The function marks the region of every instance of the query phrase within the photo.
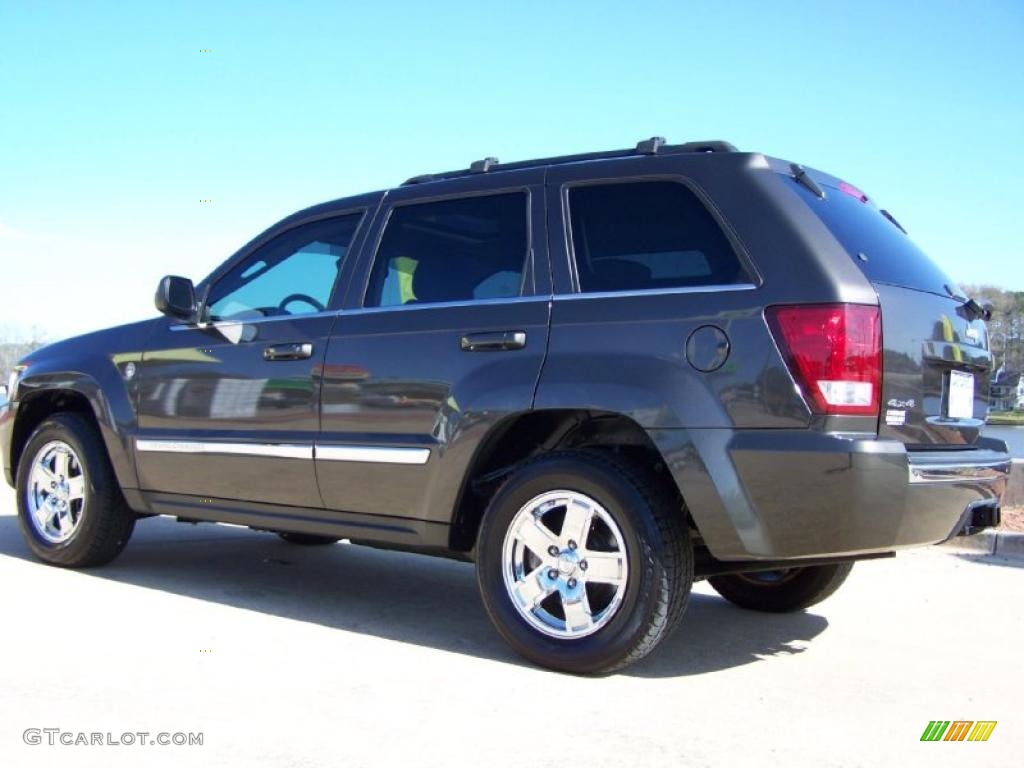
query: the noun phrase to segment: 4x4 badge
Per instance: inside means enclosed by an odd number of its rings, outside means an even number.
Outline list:
[[[913,408],[917,405],[915,399],[899,400],[901,399],[892,398],[887,403],[888,407],[893,408]]]

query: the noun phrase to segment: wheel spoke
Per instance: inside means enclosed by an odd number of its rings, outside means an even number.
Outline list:
[[[567,545],[569,541],[574,541],[580,549],[585,547],[593,519],[593,509],[579,500],[573,500],[566,506],[564,521],[562,527],[560,539]]]
[[[584,575],[587,582],[592,582],[614,584],[622,584],[625,578],[624,559],[621,553],[615,552],[609,553],[603,552],[587,551],[583,557],[588,565]]]
[[[78,500],[82,499],[84,496],[84,475],[79,475],[75,477],[67,478],[69,501]]]
[[[585,589],[581,591],[579,599],[571,600],[567,600],[563,595],[562,600],[562,604],[565,615],[566,627],[567,631],[575,633],[584,631],[590,627],[593,621]]]
[[[60,512],[56,507],[47,509],[43,523],[46,528],[52,531],[60,531],[59,520]]]
[[[552,559],[547,549],[552,546],[558,548],[558,539],[540,520],[531,516],[526,516],[514,535],[539,558],[546,563]]]
[[[67,478],[69,471],[69,455],[67,451],[63,450],[56,450],[54,458],[54,468],[55,474],[59,477]]]
[[[516,582],[514,589],[516,595],[522,605],[528,608],[532,608],[554,590],[554,584],[549,584],[544,580],[543,575],[547,567],[542,565]]]
[[[62,534],[66,534],[72,529],[74,524],[70,504],[68,504],[58,514],[57,518],[59,522],[59,529]]]
[[[40,501],[40,502],[34,511],[35,518],[40,528],[46,528],[49,524],[56,512],[51,506],[44,501]]]
[[[44,463],[37,463],[34,474],[37,475],[33,478],[36,482],[40,482],[40,475],[42,480],[44,480],[48,491],[49,487],[48,484],[57,482],[58,478],[56,474]]]

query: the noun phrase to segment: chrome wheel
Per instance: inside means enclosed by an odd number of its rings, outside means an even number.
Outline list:
[[[85,477],[79,457],[69,445],[62,441],[50,441],[42,446],[33,459],[25,490],[29,518],[36,532],[49,543],[58,544],[65,542],[72,536],[81,522],[85,503]]]
[[[628,559],[621,531],[609,513],[594,499],[575,491],[557,490],[542,494],[530,500],[517,512],[504,538],[502,559],[504,583],[509,596],[519,613],[532,627],[549,636],[570,639],[591,635],[609,622],[621,606],[627,585]]]

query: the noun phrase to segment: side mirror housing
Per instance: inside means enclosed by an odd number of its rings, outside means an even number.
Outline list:
[[[192,281],[184,277],[169,275],[161,279],[155,295],[155,305],[160,312],[170,317],[189,322],[195,321],[197,312],[197,305],[195,291]]]

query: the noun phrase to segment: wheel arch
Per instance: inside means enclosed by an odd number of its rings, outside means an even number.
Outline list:
[[[59,374],[47,373],[44,380],[26,377],[19,384],[19,398],[11,433],[10,458],[10,475],[14,479],[28,440],[39,425],[53,414],[63,412],[78,413],[89,419],[101,438],[121,488],[136,488],[137,484],[135,469],[127,443],[126,432],[118,426],[109,401],[102,388],[95,380],[84,374]]]
[[[666,467],[661,453],[646,431],[631,417],[615,412],[589,409],[543,409],[529,411],[506,418],[494,425],[481,441],[465,474],[457,497],[449,535],[449,546],[455,552],[470,552],[474,547],[478,530],[489,501],[505,477],[526,461],[541,453],[572,448],[614,452],[628,456],[631,460],[646,465],[664,482],[670,485],[680,503],[680,513],[687,516],[687,523],[692,525],[681,491]]]

